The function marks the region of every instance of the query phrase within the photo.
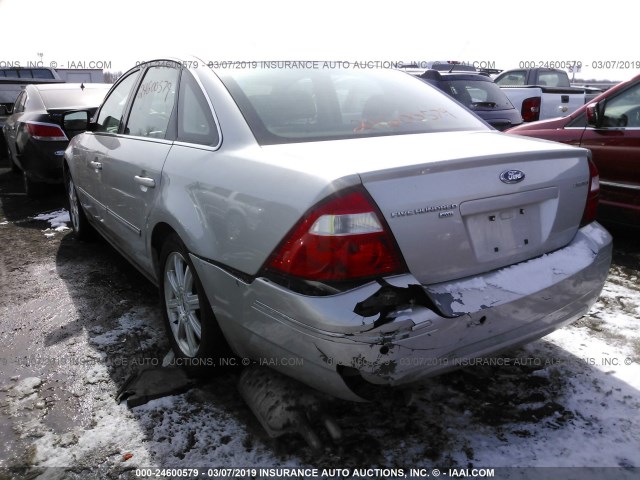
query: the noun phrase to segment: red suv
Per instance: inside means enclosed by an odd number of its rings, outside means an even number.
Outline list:
[[[636,226],[640,226],[640,74],[629,81],[621,83],[603,93],[590,102],[566,117],[524,124],[507,131],[511,133],[557,141],[590,149],[600,174],[600,205],[597,217],[604,221]]]

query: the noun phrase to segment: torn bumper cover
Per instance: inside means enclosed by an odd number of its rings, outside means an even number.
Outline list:
[[[300,295],[262,278],[247,284],[212,265],[193,258],[225,335],[236,353],[276,369],[322,391],[347,399],[361,399],[347,385],[354,376],[374,385],[403,385],[465,365],[471,359],[494,354],[539,338],[583,316],[597,299],[605,281],[611,260],[611,236],[596,222],[580,229],[572,242],[562,249],[522,263],[470,278],[432,285],[422,285],[411,275],[398,276],[335,295],[317,297]],[[216,285],[218,297],[210,287]],[[222,291],[229,294],[221,298]]]

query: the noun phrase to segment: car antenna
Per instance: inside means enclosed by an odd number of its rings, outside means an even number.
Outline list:
[[[84,83],[82,82],[80,87],[82,91],[83,90],[85,89]]]

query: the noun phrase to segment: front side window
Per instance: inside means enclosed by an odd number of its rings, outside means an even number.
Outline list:
[[[118,133],[123,119],[124,110],[133,87],[138,77],[139,71],[134,71],[126,77],[120,82],[106,99],[103,104],[97,119],[96,132]]]
[[[175,103],[179,74],[179,69],[168,66],[153,66],[148,69],[135,95],[125,133],[134,136],[157,138],[165,138]]]
[[[587,125],[587,120],[586,113],[583,112],[583,113],[572,120],[567,124],[565,128],[585,128]]]
[[[639,83],[607,101],[604,108],[603,127],[611,127],[618,128],[623,127],[636,128],[640,127],[640,84]]]

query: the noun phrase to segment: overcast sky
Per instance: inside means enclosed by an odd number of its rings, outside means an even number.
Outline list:
[[[126,70],[139,61],[159,55],[187,53],[198,55],[206,61],[241,60],[338,60],[352,62],[375,61],[446,60],[475,62],[501,69],[519,68],[523,63],[582,62],[580,77],[619,80],[628,79],[640,72],[640,56],[637,37],[638,21],[635,14],[614,14],[609,12],[629,9],[628,5],[614,3],[605,11],[601,8],[602,2],[565,2],[542,0],[526,3],[485,0],[427,1],[294,0],[168,1],[109,0],[105,1],[69,0],[54,2],[42,0],[0,0],[0,23],[3,34],[0,49],[0,65],[14,62],[42,61],[45,66],[90,66],[106,65],[110,70]]]

